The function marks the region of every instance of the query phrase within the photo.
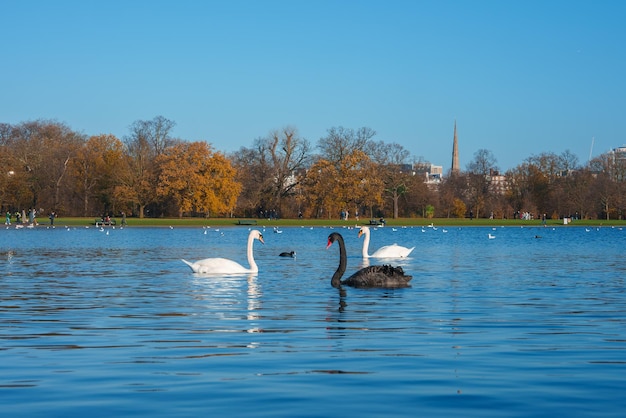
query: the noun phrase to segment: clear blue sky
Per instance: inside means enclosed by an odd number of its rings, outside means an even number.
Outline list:
[[[172,135],[187,140],[207,140],[217,150],[228,153],[252,145],[254,139],[286,126],[293,126],[314,145],[332,127],[369,127],[377,132],[376,140],[400,143],[414,155],[444,167],[444,172],[450,168],[454,120],[458,127],[460,161],[463,169],[479,149],[491,150],[502,170],[513,168],[531,155],[569,150],[586,164],[594,141],[594,157],[626,142],[626,1],[495,1],[481,0],[445,1],[254,0],[212,1],[18,1],[0,0],[0,122],[15,123],[38,119],[54,119],[88,135],[111,133],[123,139],[131,123],[161,115],[177,123]]]

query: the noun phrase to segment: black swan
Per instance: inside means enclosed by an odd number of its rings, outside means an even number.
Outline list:
[[[278,255],[281,257],[288,257],[295,258],[296,256],[296,255],[295,251],[291,251],[289,252],[283,252]]]
[[[336,288],[340,288],[342,285],[360,288],[370,288],[374,287],[385,288],[400,288],[409,286],[408,282],[412,279],[412,276],[405,275],[402,267],[395,267],[388,265],[376,265],[363,268],[348,278],[342,281],[341,278],[345,271],[347,263],[345,245],[343,238],[340,233],[334,232],[329,235],[328,240],[327,249],[336,241],[338,242],[340,255],[340,262],[338,267],[331,280],[331,285]]]

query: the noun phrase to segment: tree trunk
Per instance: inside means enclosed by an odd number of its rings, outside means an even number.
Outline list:
[[[83,212],[83,216],[88,216],[88,201],[89,203],[88,194],[85,190],[83,201],[84,205]]]
[[[70,159],[69,155],[64,162],[63,167],[63,169],[56,182],[55,187],[54,201],[52,210],[56,210],[56,209],[59,205],[59,197],[61,182],[64,175],[67,170],[67,166]]]
[[[398,193],[394,191],[393,198],[393,218],[396,219],[398,218],[398,205],[399,195]]]

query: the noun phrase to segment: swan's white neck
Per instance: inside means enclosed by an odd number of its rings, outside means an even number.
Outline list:
[[[247,258],[250,268],[250,272],[258,272],[258,267],[253,257],[253,243],[255,238],[254,238],[253,234],[248,235],[247,250]]]
[[[370,233],[369,229],[365,228],[363,229],[364,239],[362,250],[362,257],[367,258],[369,258],[368,249],[369,249],[370,237]]]

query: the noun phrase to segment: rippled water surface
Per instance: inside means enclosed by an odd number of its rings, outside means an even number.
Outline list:
[[[329,228],[284,228],[281,233],[264,230],[265,246],[256,241],[253,251],[260,270],[257,275],[234,277],[206,277],[195,275],[179,259],[196,260],[213,256],[227,257],[244,264],[248,227],[113,229],[101,233],[97,228],[9,229],[0,231],[0,411],[10,417],[129,416],[291,416],[308,417],[357,416],[624,416],[626,412],[626,321],[625,266],[626,229],[567,227],[548,228],[381,228],[372,231],[371,251],[390,243],[416,247],[409,259],[393,261],[414,277],[410,289],[332,289],[329,279],[339,263],[337,244],[325,250]],[[364,265],[355,228],[336,228],[346,238],[349,274]],[[297,251],[296,259],[277,257],[281,251]]]

